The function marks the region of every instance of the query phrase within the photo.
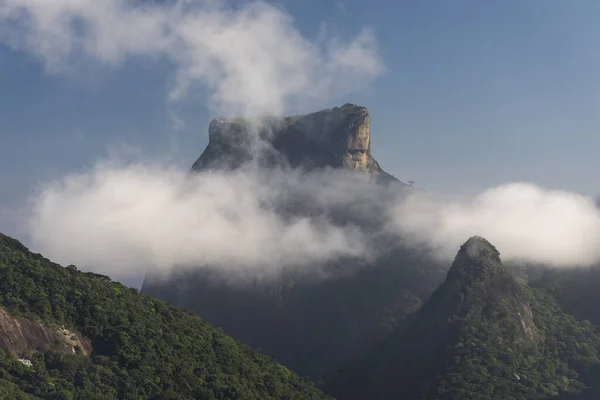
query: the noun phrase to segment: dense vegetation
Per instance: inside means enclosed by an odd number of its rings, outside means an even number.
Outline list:
[[[599,363],[598,354],[600,339],[589,322],[581,322],[563,312],[551,296],[544,292],[519,285],[502,266],[497,251],[491,244],[483,242],[484,249],[475,259],[467,254],[466,244],[459,252],[445,283],[431,297],[418,312],[414,314],[388,339],[368,354],[363,361],[341,372],[330,381],[328,388],[342,399],[453,399],[546,399],[571,393],[579,393],[585,389],[586,377]]]
[[[54,351],[27,354],[34,367],[26,367],[13,355],[0,350],[0,399],[79,399],[83,400],[134,399],[319,399],[327,398],[309,383],[282,366],[229,337],[191,314],[95,274],[81,272],[72,266],[64,268],[30,252],[19,242],[0,234],[0,306],[11,313],[43,321],[48,324],[60,324],[78,331],[91,340],[94,350],[90,357],[78,354],[64,354]]]
[[[561,269],[545,269],[543,274],[530,280],[531,286],[542,289],[552,295],[560,305],[562,309],[578,318],[590,320],[595,326],[600,326],[600,289],[600,265],[587,268]]]

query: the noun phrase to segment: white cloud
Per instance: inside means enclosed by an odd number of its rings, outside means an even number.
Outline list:
[[[113,275],[136,275],[149,268],[168,273],[174,265],[193,267],[209,266],[231,273],[275,275],[284,267],[313,268],[341,257],[363,257],[370,261],[376,255],[377,241],[383,233],[399,236],[400,243],[434,248],[435,255],[448,264],[464,241],[474,235],[483,236],[498,248],[504,261],[525,261],[565,267],[600,263],[600,213],[592,200],[572,193],[547,190],[528,184],[511,184],[491,189],[472,199],[450,201],[422,193],[407,194],[396,189],[373,186],[365,178],[342,171],[328,171],[303,175],[290,171],[241,170],[237,172],[205,172],[195,175],[161,165],[102,163],[91,171],[67,176],[42,188],[25,214],[28,232],[36,251],[65,264],[71,263]],[[335,214],[348,217],[352,223],[344,225],[330,219]],[[293,217],[281,210],[297,209],[298,202],[303,204],[301,213]]]
[[[289,184],[277,185],[287,179],[275,173],[271,175],[248,171],[229,173],[207,173],[191,176],[186,172],[162,166],[132,165],[126,167],[112,163],[103,163],[87,173],[71,175],[43,187],[27,213],[27,226],[35,249],[62,263],[73,263],[107,273],[130,275],[151,268],[167,271],[174,266],[195,266],[210,265],[226,271],[242,270],[259,273],[276,273],[284,266],[302,266],[343,256],[365,255],[363,238],[358,231],[337,227],[320,215],[284,219],[274,209],[286,195]],[[284,176],[293,180],[294,173]],[[303,184],[301,180],[296,180],[298,186]]]
[[[600,212],[595,204],[594,199],[570,192],[544,189],[531,184],[521,183],[511,183],[487,190],[472,199],[454,200],[433,197],[423,193],[417,193],[393,207],[391,230],[401,233],[415,243],[427,243],[434,247],[440,257],[448,259],[454,255],[461,244],[468,238],[475,235],[483,236],[498,248],[504,261],[522,261],[564,267],[589,265],[600,262]]]
[[[174,65],[177,84],[171,93],[171,99],[183,98],[189,90],[199,87],[210,90],[210,104],[215,112],[247,116],[261,114],[281,115],[309,105],[323,104],[333,97],[343,95],[360,88],[382,72],[383,67],[372,31],[362,30],[355,39],[347,41],[332,38],[324,43],[314,43],[304,38],[296,28],[291,17],[279,8],[261,1],[250,2],[239,8],[231,8],[221,1],[193,1],[181,0],[162,5],[121,0],[0,0],[0,38],[14,47],[30,52],[43,59],[50,72],[68,71],[75,57],[84,56],[109,66],[118,66],[131,57],[144,57],[169,60]]]

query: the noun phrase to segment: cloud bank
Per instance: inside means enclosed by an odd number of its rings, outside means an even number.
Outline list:
[[[383,63],[377,51],[376,41],[371,30],[365,29],[349,40],[332,37],[315,43],[302,36],[289,15],[282,9],[264,1],[254,1],[237,8],[229,7],[224,0],[180,0],[165,2],[122,0],[0,0],[0,39],[14,48],[28,52],[40,58],[50,73],[73,72],[80,57],[108,67],[118,67],[129,59],[166,60],[174,67],[175,82],[170,93],[171,100],[181,99],[194,89],[208,90],[211,108],[215,113],[242,116],[295,113],[298,109],[327,103],[332,97],[344,95],[362,87],[384,71]]]
[[[165,272],[174,266],[200,267],[207,264],[228,271],[242,270],[259,273],[277,272],[284,266],[302,266],[342,256],[363,256],[366,252],[364,239],[359,231],[334,225],[321,213],[307,216],[283,217],[277,210],[288,198],[289,183],[294,176],[291,172],[284,176],[277,172],[258,174],[255,170],[224,173],[213,172],[194,175],[164,166],[133,165],[125,166],[102,162],[90,173],[71,175],[45,186],[27,210],[26,225],[36,249],[63,263],[72,263],[113,274],[136,274],[150,268]],[[312,182],[298,180],[296,185],[311,186]]]
[[[483,236],[498,248],[504,261],[523,262],[565,267],[584,266],[600,262],[600,212],[593,198],[558,190],[550,190],[526,183],[511,183],[488,189],[471,199],[450,200],[421,193],[415,193],[393,207],[391,229],[403,233],[410,242],[431,245],[438,257],[448,259],[454,255],[461,244],[468,238],[475,235]]]
[[[204,172],[196,175],[163,166],[100,163],[92,172],[71,175],[45,186],[32,201],[26,214],[28,231],[38,251],[63,263],[73,263],[111,274],[139,274],[149,268],[167,273],[174,265],[193,267],[211,266],[229,272],[276,274],[284,267],[309,268],[342,257],[377,258],[376,241],[382,234],[397,238],[397,245],[427,247],[441,261],[450,262],[461,244],[470,236],[480,235],[491,241],[500,251],[504,261],[521,261],[564,267],[570,267],[600,262],[600,214],[592,199],[571,193],[548,190],[524,183],[510,184],[490,189],[471,199],[448,201],[425,193],[404,191],[371,185],[363,178],[340,171],[327,171],[302,175],[292,171],[241,170],[236,172]],[[344,224],[331,220],[332,210],[344,210],[353,222]],[[304,204],[302,213],[288,214],[282,211],[291,206],[295,207],[299,201]],[[374,226],[366,227],[361,221],[381,221]]]

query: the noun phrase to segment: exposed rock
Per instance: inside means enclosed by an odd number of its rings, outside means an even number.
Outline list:
[[[383,171],[379,164],[371,155],[371,142],[370,117],[367,108],[346,103],[344,106],[320,111],[312,114],[280,118],[263,118],[252,120],[237,118],[216,118],[209,124],[209,144],[191,169],[197,171],[209,168],[223,168],[234,169],[250,161],[265,166],[286,165],[296,168],[311,169],[329,167],[340,167],[364,171],[385,180],[396,180],[392,176]]]
[[[87,339],[83,338],[80,334],[61,327],[50,326],[40,322],[21,317],[13,317],[4,310],[0,309],[0,348],[14,354],[23,354],[33,350],[44,350],[50,348],[68,353],[75,353],[79,351],[84,355],[89,355],[92,350],[91,344]]]

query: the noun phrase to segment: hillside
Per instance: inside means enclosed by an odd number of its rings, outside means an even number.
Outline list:
[[[346,400],[370,398],[384,399],[546,399],[565,394],[582,392],[586,388],[585,375],[599,364],[598,353],[600,338],[588,322],[581,322],[563,312],[551,296],[544,292],[519,285],[508,273],[502,264],[497,250],[483,238],[473,237],[461,247],[443,285],[438,288],[428,301],[385,341],[370,351],[361,362],[351,365],[331,379],[327,388],[339,398]]]
[[[114,282],[105,276],[80,272],[73,266],[64,268],[30,252],[18,241],[0,234],[0,306],[3,310],[0,319],[0,399],[79,399],[83,400],[134,399],[328,399],[309,382],[297,376],[286,368],[229,337],[192,314]],[[18,360],[19,356],[31,362],[30,366]]]

